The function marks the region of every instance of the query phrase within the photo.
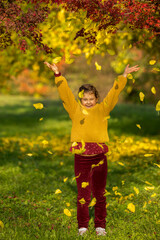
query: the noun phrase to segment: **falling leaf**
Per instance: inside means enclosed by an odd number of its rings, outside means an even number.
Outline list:
[[[84,93],[84,89],[78,93],[79,98],[83,98]]]
[[[156,111],[160,111],[160,100],[159,100],[156,105]]]
[[[64,214],[70,217],[71,216],[71,212],[67,209],[64,209]]]
[[[124,166],[125,166],[122,162],[118,162],[119,165]]]
[[[44,118],[40,118],[39,121],[42,121],[43,119]]]
[[[28,153],[27,156],[33,156],[33,154],[32,153]]]
[[[56,64],[61,61],[62,57],[57,57],[53,59],[52,62],[52,63]]]
[[[101,147],[103,149],[105,148],[100,144],[98,142],[97,145]]]
[[[64,178],[63,182],[64,181],[65,183],[68,179],[68,178],[69,177]]]
[[[143,92],[141,92],[139,93],[140,101],[142,101],[143,102],[145,95],[144,96]]]
[[[62,166],[65,164],[61,161],[60,164]]]
[[[140,130],[141,128],[140,124],[136,124],[136,125]]]
[[[135,79],[132,79],[133,85],[135,83]]]
[[[80,174],[72,179],[73,180],[74,180],[80,177],[81,173],[78,173]]]
[[[96,198],[93,198],[89,205],[89,207],[93,207],[96,203]]]
[[[59,189],[58,188],[55,192],[55,194],[59,194],[63,192]]]
[[[104,120],[104,121],[110,119],[110,116],[109,115],[105,117]]]
[[[89,184],[89,182],[82,182],[81,185],[82,188],[86,188]]]
[[[134,190],[138,196],[139,193],[139,189],[135,187],[134,186]]]
[[[37,103],[32,105],[37,109],[42,109],[44,107],[42,103]]]
[[[77,142],[73,142],[72,145],[72,147],[74,147],[78,145],[78,143]]]
[[[88,115],[88,111],[86,109],[82,109],[82,112],[84,115]]]
[[[84,198],[82,198],[78,201],[82,204],[85,204],[86,202]]]
[[[154,197],[158,194],[155,193],[150,196],[153,197]]]
[[[125,181],[122,180],[122,185],[124,185]]]
[[[128,74],[127,77],[129,79],[133,79],[133,78],[132,74]]]
[[[118,189],[117,185],[116,187],[113,187],[112,190],[114,191],[118,190]]]
[[[156,94],[156,90],[154,86],[153,88],[152,86],[151,91],[153,94]]]
[[[52,155],[53,153],[50,151],[47,152]]]
[[[4,228],[4,224],[0,219],[0,228],[4,229],[2,228]]]
[[[131,203],[129,203],[127,207],[131,212],[135,212],[135,205]]]
[[[154,190],[155,187],[154,186],[150,187],[148,186],[144,188],[146,189],[145,190],[149,191],[150,190]]]
[[[156,60],[150,60],[149,63],[150,65],[154,65],[156,62]]]
[[[96,70],[101,70],[101,66],[96,62],[95,61]]]
[[[157,166],[160,168],[160,165],[155,163],[153,164]]]

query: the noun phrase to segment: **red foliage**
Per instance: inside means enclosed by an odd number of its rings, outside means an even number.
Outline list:
[[[62,4],[68,11],[76,12],[80,10],[87,11],[86,17],[91,19],[93,21],[98,23],[98,30],[105,29],[115,34],[121,21],[132,29],[147,29],[155,35],[160,34],[160,24],[159,13],[160,7],[158,2],[159,0],[142,1],[134,0],[110,0],[106,1],[98,0],[33,0],[7,0],[9,1],[3,0],[0,3],[0,35],[3,39],[3,41],[0,40],[0,48],[3,49],[9,45],[13,44],[11,37],[12,31],[16,31],[20,39],[19,44],[21,50],[25,52],[27,45],[25,38],[31,39],[37,48],[37,50],[43,49],[47,53],[53,52],[53,49],[50,48],[42,43],[42,36],[41,32],[38,27],[38,24],[43,22],[47,17],[49,13],[49,9],[48,4],[51,2],[60,5]],[[80,36],[84,37],[91,43],[95,43],[95,39],[97,33],[93,31],[86,33],[84,28],[77,32],[75,39]],[[27,9],[23,10],[23,4],[27,2]]]

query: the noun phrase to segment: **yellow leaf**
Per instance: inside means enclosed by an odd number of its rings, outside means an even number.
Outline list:
[[[124,185],[125,181],[122,180],[122,185]]]
[[[89,184],[89,182],[82,182],[81,185],[82,188],[86,188]]]
[[[77,142],[73,142],[72,145],[72,147],[74,147],[78,145]]]
[[[105,117],[104,120],[104,121],[110,119],[110,116],[109,115]]]
[[[103,164],[104,162],[104,160],[101,160],[98,164],[98,166]]]
[[[26,154],[29,156],[33,156],[33,154],[31,153]]]
[[[69,207],[70,205],[70,203],[66,203],[66,206]]]
[[[97,145],[101,147],[103,149],[105,148],[100,144],[98,142]]]
[[[155,193],[150,196],[153,197],[154,197],[158,194]]]
[[[143,93],[144,92],[141,92],[139,93],[140,101],[143,101],[145,96]]]
[[[45,146],[46,144],[47,146],[48,142],[47,140],[43,140],[42,142]]]
[[[78,93],[79,98],[83,98],[84,93],[84,89]]]
[[[73,180],[74,180],[80,177],[81,173],[78,173],[80,174],[72,179]]]
[[[146,181],[145,182],[146,184],[151,185],[152,185],[150,182]]]
[[[52,63],[56,64],[61,61],[62,57],[57,57],[53,59],[52,62]]]
[[[116,191],[115,190],[115,195],[120,195],[121,197],[122,194]]]
[[[155,154],[144,154],[145,157],[150,157],[154,155]]]
[[[155,163],[153,164],[157,166],[160,168],[160,165]]]
[[[40,118],[39,121],[42,121],[43,119],[44,118]]]
[[[37,103],[32,105],[37,109],[42,109],[44,107],[42,103]]]
[[[160,224],[160,220],[159,219],[156,223],[156,224]]]
[[[53,153],[50,151],[47,152],[52,155]]]
[[[93,198],[89,205],[89,207],[91,207],[95,205],[96,203],[96,198]]]
[[[139,189],[135,187],[134,186],[134,190],[138,196],[139,193]]]
[[[78,201],[82,204],[85,204],[86,202],[84,198],[82,198]]]
[[[122,162],[118,162],[119,165],[124,166],[125,166]]]
[[[144,188],[146,189],[145,190],[149,191],[150,190],[154,190],[155,187],[154,186],[150,187],[148,186]]]
[[[63,192],[59,189],[58,188],[55,192],[55,194],[59,194]]]
[[[0,219],[0,228],[4,228],[4,224]]]
[[[149,63],[150,65],[154,65],[156,62],[156,60],[150,60]]]
[[[147,204],[146,200],[143,206],[143,208],[145,208]]]
[[[133,79],[133,78],[132,74],[128,74],[127,77],[129,79]]]
[[[135,79],[132,79],[133,85],[135,83]]]
[[[140,124],[136,124],[136,125],[140,130],[141,128]]]
[[[106,204],[106,208],[108,208],[110,204],[108,204],[110,203]]]
[[[129,203],[127,207],[131,212],[135,212],[135,205],[131,203]]]
[[[112,190],[115,191],[119,188],[116,186],[117,187],[113,187]]]
[[[156,111],[160,111],[160,100],[159,100],[156,105]]]
[[[62,167],[64,163],[61,161],[60,164]]]
[[[63,182],[64,181],[65,183],[68,179],[68,178],[69,177],[64,178]]]
[[[101,66],[96,62],[95,61],[96,70],[101,70]]]
[[[154,86],[153,88],[152,86],[151,91],[153,94],[156,94],[156,90]]]
[[[71,212],[67,209],[64,209],[64,214],[70,217],[71,216]]]
[[[86,109],[82,109],[82,112],[84,115],[88,115],[88,111]]]

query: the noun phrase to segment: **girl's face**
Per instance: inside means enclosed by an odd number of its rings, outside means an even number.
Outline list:
[[[90,108],[96,105],[96,104],[98,100],[95,96],[94,93],[90,92],[87,92],[83,93],[83,98],[81,98],[81,104],[86,107],[89,108]]]

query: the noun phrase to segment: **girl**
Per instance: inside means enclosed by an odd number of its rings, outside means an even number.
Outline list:
[[[108,151],[108,146],[104,143],[109,141],[107,127],[108,125],[107,120],[110,112],[112,111],[118,100],[118,96],[125,86],[127,82],[127,74],[138,71],[139,69],[138,65],[131,67],[127,66],[123,74],[117,78],[108,94],[100,104],[98,102],[99,95],[95,87],[89,84],[82,85],[79,89],[79,99],[77,103],[74,96],[65,79],[61,74],[55,64],[49,64],[48,62],[44,62],[55,74],[55,83],[58,89],[59,95],[63,102],[63,106],[69,114],[72,121],[71,139],[72,145],[70,149],[75,155],[74,160],[74,167],[78,191],[77,202],[77,216],[79,232],[79,235],[82,235],[88,231],[89,215],[89,211],[88,207],[91,199],[91,191],[94,200],[95,208],[95,217],[94,221],[97,235],[106,235],[105,227],[106,225],[106,197],[104,196],[107,176],[107,161],[106,154]]]

